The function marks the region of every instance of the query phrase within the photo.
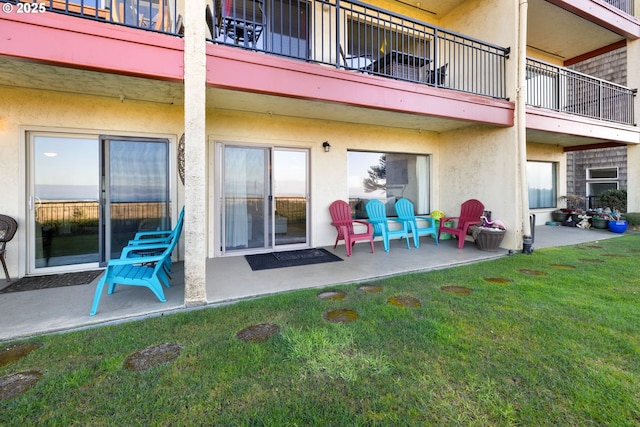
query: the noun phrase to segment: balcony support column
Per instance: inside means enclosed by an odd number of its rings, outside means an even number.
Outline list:
[[[526,111],[527,90],[526,75],[526,66],[527,20],[528,2],[525,0],[520,0],[519,5],[518,36],[518,62],[517,71],[518,85],[516,101],[517,146],[519,162],[518,166],[520,186],[517,199],[520,199],[520,207],[522,218],[522,238],[528,237],[532,236],[531,224],[529,220],[529,209],[527,165]],[[519,241],[517,234],[516,241]]]
[[[627,212],[640,212],[640,140],[636,140],[636,144],[627,144]],[[627,86],[631,88],[640,88],[640,74],[631,70],[638,70],[640,66],[640,39],[636,40],[631,40],[627,42]],[[638,117],[640,110],[640,96],[636,94],[632,99],[633,105],[633,124],[637,127],[640,121]]]
[[[185,246],[185,260],[184,264],[185,278],[185,306],[196,306],[206,304],[206,203],[206,53],[207,26],[203,14],[206,8],[206,0],[191,0],[185,2],[184,67],[184,97],[185,167],[185,218],[184,222]]]

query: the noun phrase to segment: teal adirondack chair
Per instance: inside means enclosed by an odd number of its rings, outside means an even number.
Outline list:
[[[164,245],[164,251],[161,255],[141,256],[130,258],[126,258],[114,259],[109,261],[104,274],[98,282],[90,314],[92,316],[96,314],[103,289],[105,284],[109,284],[108,295],[114,292],[116,285],[121,285],[140,286],[149,288],[156,296],[160,302],[166,302],[162,286],[170,287],[168,277],[164,266],[165,258],[170,256],[172,249],[172,245]]]
[[[117,285],[141,286],[149,288],[156,296],[160,302],[166,302],[163,289],[163,285],[169,288],[169,284],[171,268],[171,255],[179,240],[182,228],[182,222],[180,219],[169,243],[150,243],[129,245],[123,248],[120,259],[112,259],[108,263],[104,274],[98,282],[90,314],[92,316],[96,314],[105,283],[109,284],[108,295],[113,294]]]
[[[413,202],[405,198],[401,198],[396,202],[395,207],[396,212],[399,221],[406,222],[409,227],[409,231],[413,236],[415,248],[419,248],[419,236],[424,235],[431,235],[434,237],[436,245],[438,245],[438,231],[435,220],[429,217],[417,216],[415,214]],[[423,225],[425,221],[428,225]]]
[[[128,249],[126,257],[135,257],[143,255],[160,255],[164,250],[165,245],[173,244],[175,246],[180,237],[184,221],[184,206],[181,211],[175,226],[172,230],[146,231],[136,233],[133,239],[128,241],[128,248],[134,247],[138,249]],[[167,274],[171,274],[172,257],[170,256],[165,258],[164,264]],[[122,254],[124,255],[126,247]],[[158,247],[154,249],[154,245]]]
[[[407,248],[410,249],[408,230],[408,225],[406,222],[396,221],[401,224],[402,229],[389,229],[389,220],[386,215],[386,209],[384,204],[380,200],[374,199],[368,202],[365,207],[368,217],[368,221],[373,224],[374,230],[374,237],[381,236],[383,240],[385,252],[389,252],[389,240],[392,238],[405,238],[407,243]]]
[[[147,244],[169,244],[175,235],[180,235],[184,219],[184,207],[183,207],[176,222],[176,226],[171,230],[158,230],[144,231],[136,233],[133,239],[128,242],[128,246]]]

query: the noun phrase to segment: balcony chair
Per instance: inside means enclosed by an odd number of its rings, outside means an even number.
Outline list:
[[[351,208],[347,202],[340,200],[336,200],[330,205],[329,210],[332,220],[332,225],[336,227],[338,233],[334,246],[334,250],[340,240],[344,240],[347,256],[351,256],[352,252],[352,246],[358,241],[369,241],[371,246],[371,252],[374,253],[374,247],[373,226],[370,222],[355,220],[351,218]],[[366,227],[366,231],[358,233],[354,232],[354,224],[359,224]]]
[[[421,216],[416,216],[413,203],[409,200],[405,198],[400,198],[395,204],[396,213],[399,221],[408,223],[409,231],[412,235],[414,240],[414,246],[419,249],[419,236],[424,235],[432,235],[435,240],[435,244],[438,245],[438,232],[435,220],[432,218]],[[420,227],[418,221],[427,223],[427,225]]]
[[[111,21],[114,22],[139,27],[143,27],[144,15],[142,14],[138,14],[138,10],[131,0],[111,0],[109,9],[111,10]]]
[[[409,228],[407,222],[400,220],[391,220],[402,225],[402,229],[389,229],[389,220],[386,215],[386,207],[380,200],[374,199],[368,202],[365,207],[368,217],[368,221],[373,224],[374,230],[373,237],[381,236],[383,240],[385,252],[389,252],[389,240],[392,238],[405,238],[406,240],[407,248],[410,249],[408,232]]]
[[[223,35],[225,42],[227,38],[234,40],[235,44],[242,44],[247,47],[255,48],[264,28],[264,19],[263,4],[262,0],[214,0],[215,17],[211,12],[211,10],[207,4],[206,11],[206,18],[213,40]]]
[[[426,84],[433,84],[437,86],[443,86],[445,81],[448,64],[445,64],[437,69],[428,71],[426,78]]]
[[[16,232],[18,225],[15,219],[9,216],[0,214],[0,260],[2,264],[7,282],[11,281],[6,264],[5,258],[6,250],[6,243],[10,241],[14,236]]]
[[[373,61],[371,58],[364,56],[347,56],[344,51],[341,43],[339,47],[342,61],[342,66],[347,69],[351,70],[370,71],[373,63]]]
[[[128,257],[134,257],[156,255],[160,255],[164,250],[166,245],[171,245],[175,246],[181,235],[184,219],[184,208],[183,206],[175,226],[172,230],[163,230],[143,231],[137,232],[133,239],[128,241],[127,251]],[[166,273],[170,276],[171,272],[172,260],[171,256],[164,258],[164,264]]]
[[[103,289],[105,284],[109,284],[108,291],[109,295],[113,294],[117,285],[142,286],[150,289],[160,302],[166,302],[163,289],[163,285],[169,288],[171,260],[172,253],[179,240],[182,227],[181,223],[175,227],[176,232],[172,232],[173,238],[168,244],[157,243],[134,244],[125,247],[119,259],[113,259],[108,262],[105,272],[97,284],[90,315],[92,316],[96,314]],[[149,241],[154,239],[145,239]]]
[[[167,4],[167,0],[159,0],[158,9],[159,9],[155,16],[156,17],[149,18],[142,15],[140,17],[140,26],[147,28],[153,28],[154,30],[166,32],[172,30],[172,22],[169,5]],[[142,11],[147,11],[149,10],[146,6],[139,9]]]
[[[448,217],[440,219],[440,227],[438,233],[438,237],[440,238],[441,233],[448,233],[454,235],[458,240],[458,248],[462,250],[470,226],[477,225],[482,222],[480,217],[483,215],[484,209],[484,205],[479,201],[475,199],[471,199],[464,202],[461,207],[461,214],[457,217]],[[448,227],[444,225],[447,222],[455,222],[455,227]]]

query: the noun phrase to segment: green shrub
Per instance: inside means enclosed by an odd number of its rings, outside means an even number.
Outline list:
[[[640,225],[640,215],[639,211],[634,213],[627,213],[623,215],[623,217],[630,225],[634,225],[635,226]]]
[[[627,189],[611,189],[602,193],[599,197],[599,202],[600,206],[609,208],[613,211],[626,212],[627,208]]]

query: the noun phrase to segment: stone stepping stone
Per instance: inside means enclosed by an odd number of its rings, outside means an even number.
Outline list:
[[[319,299],[328,300],[341,300],[345,299],[347,295],[345,292],[341,291],[326,291],[319,294],[318,293],[318,297]]]
[[[42,373],[36,370],[32,370],[11,374],[0,378],[0,401],[8,400],[25,392],[36,384],[40,380]]]
[[[132,354],[126,357],[123,365],[125,369],[136,371],[143,371],[159,365],[173,361],[181,354],[182,346],[178,344],[165,343],[148,347]]]
[[[381,285],[365,285],[358,287],[358,291],[365,293],[377,293],[382,292],[383,288]]]
[[[0,367],[7,365],[25,357],[33,351],[42,347],[42,344],[37,343],[35,344],[22,344],[14,345],[7,347],[0,351]]]
[[[558,269],[571,270],[576,269],[576,267],[572,265],[558,264],[551,264],[551,267]]]
[[[323,318],[327,321],[334,323],[349,323],[355,321],[359,318],[359,314],[355,310],[349,309],[336,309],[324,313]]]
[[[442,286],[441,289],[443,292],[450,293],[458,295],[468,295],[472,293],[472,289],[467,287],[452,285],[448,285],[446,286]]]
[[[410,296],[402,295],[400,296],[393,296],[388,299],[388,303],[395,306],[400,307],[415,308],[421,306],[421,302],[416,298]]]
[[[247,342],[251,342],[255,343],[259,342],[263,342],[280,332],[280,326],[274,323],[259,323],[261,324],[252,325],[247,327],[236,333],[236,337],[242,341]]]

